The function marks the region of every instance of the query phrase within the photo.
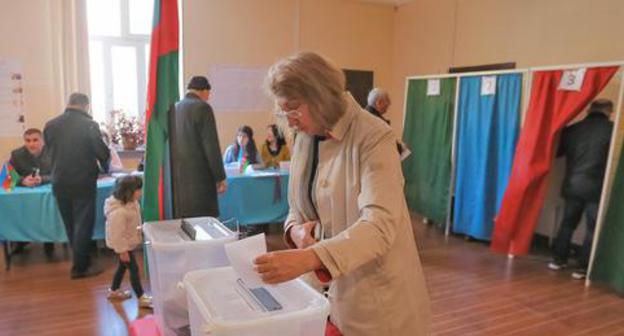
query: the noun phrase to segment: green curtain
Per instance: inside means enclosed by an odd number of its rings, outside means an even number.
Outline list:
[[[403,163],[403,171],[405,179],[405,194],[410,209],[440,224],[445,223],[447,214],[450,183],[452,130],[456,78],[440,79],[440,90],[439,95],[427,95],[428,80],[410,80],[408,84],[403,140],[413,153]]]
[[[615,177],[611,195],[607,209],[605,220],[599,237],[591,278],[593,280],[607,283],[611,285],[620,293],[624,293],[624,207],[621,205],[624,204],[624,155],[620,155],[617,171]]]

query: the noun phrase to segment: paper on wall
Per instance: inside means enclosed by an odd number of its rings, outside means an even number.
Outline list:
[[[211,94],[210,103],[216,112],[225,111],[254,111],[271,110],[272,104],[263,89],[263,85],[268,69],[267,67],[240,66],[216,65],[211,67],[208,76],[212,87]]]
[[[25,124],[23,106],[24,106],[23,87],[23,76],[20,63],[12,60],[0,59],[0,137],[6,137],[21,136],[25,128]]]
[[[233,242],[225,245],[225,250],[231,265],[240,278],[244,281],[245,285],[250,288],[260,287],[264,285],[260,276],[253,268],[253,260],[257,257],[267,252],[265,234],[263,233]]]

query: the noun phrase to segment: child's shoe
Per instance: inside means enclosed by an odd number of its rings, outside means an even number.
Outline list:
[[[110,300],[125,300],[131,298],[132,296],[131,292],[128,290],[120,290],[122,289],[113,290],[109,289],[107,294],[107,298]]]
[[[138,299],[139,307],[142,308],[151,308],[153,307],[152,300],[152,296],[146,295],[148,294],[144,294],[139,298]]]

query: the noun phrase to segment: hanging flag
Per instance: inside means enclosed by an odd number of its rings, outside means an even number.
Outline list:
[[[21,177],[15,170],[12,165],[8,163],[4,163],[0,172],[0,184],[4,190],[9,192],[13,190],[17,184]]]
[[[172,105],[179,100],[179,73],[178,69],[179,43],[178,9],[177,0],[155,0],[154,6],[153,25],[151,40],[150,61],[148,84],[146,118],[145,123],[147,132],[145,167],[144,200],[143,200],[145,220],[156,220],[165,218],[165,204],[167,188],[165,181],[165,174],[168,164],[167,152],[168,144],[168,112]]]
[[[598,67],[586,69],[580,91],[559,88],[564,71],[539,71],[534,73],[530,100],[524,125],[521,132],[514,158],[509,186],[505,192],[499,214],[496,220],[492,240],[491,249],[496,252],[514,255],[522,255],[528,253],[534,231],[543,203],[547,188],[547,177],[556,153],[556,147],[559,135],[566,125],[576,116],[600,93],[620,67]]]

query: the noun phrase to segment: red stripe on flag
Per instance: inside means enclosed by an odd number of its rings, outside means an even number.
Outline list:
[[[156,102],[157,92],[157,72],[158,58],[171,52],[178,51],[179,41],[179,31],[177,0],[160,0],[160,21],[153,29],[150,48],[150,65],[147,96],[146,126],[151,119],[152,113]]]

